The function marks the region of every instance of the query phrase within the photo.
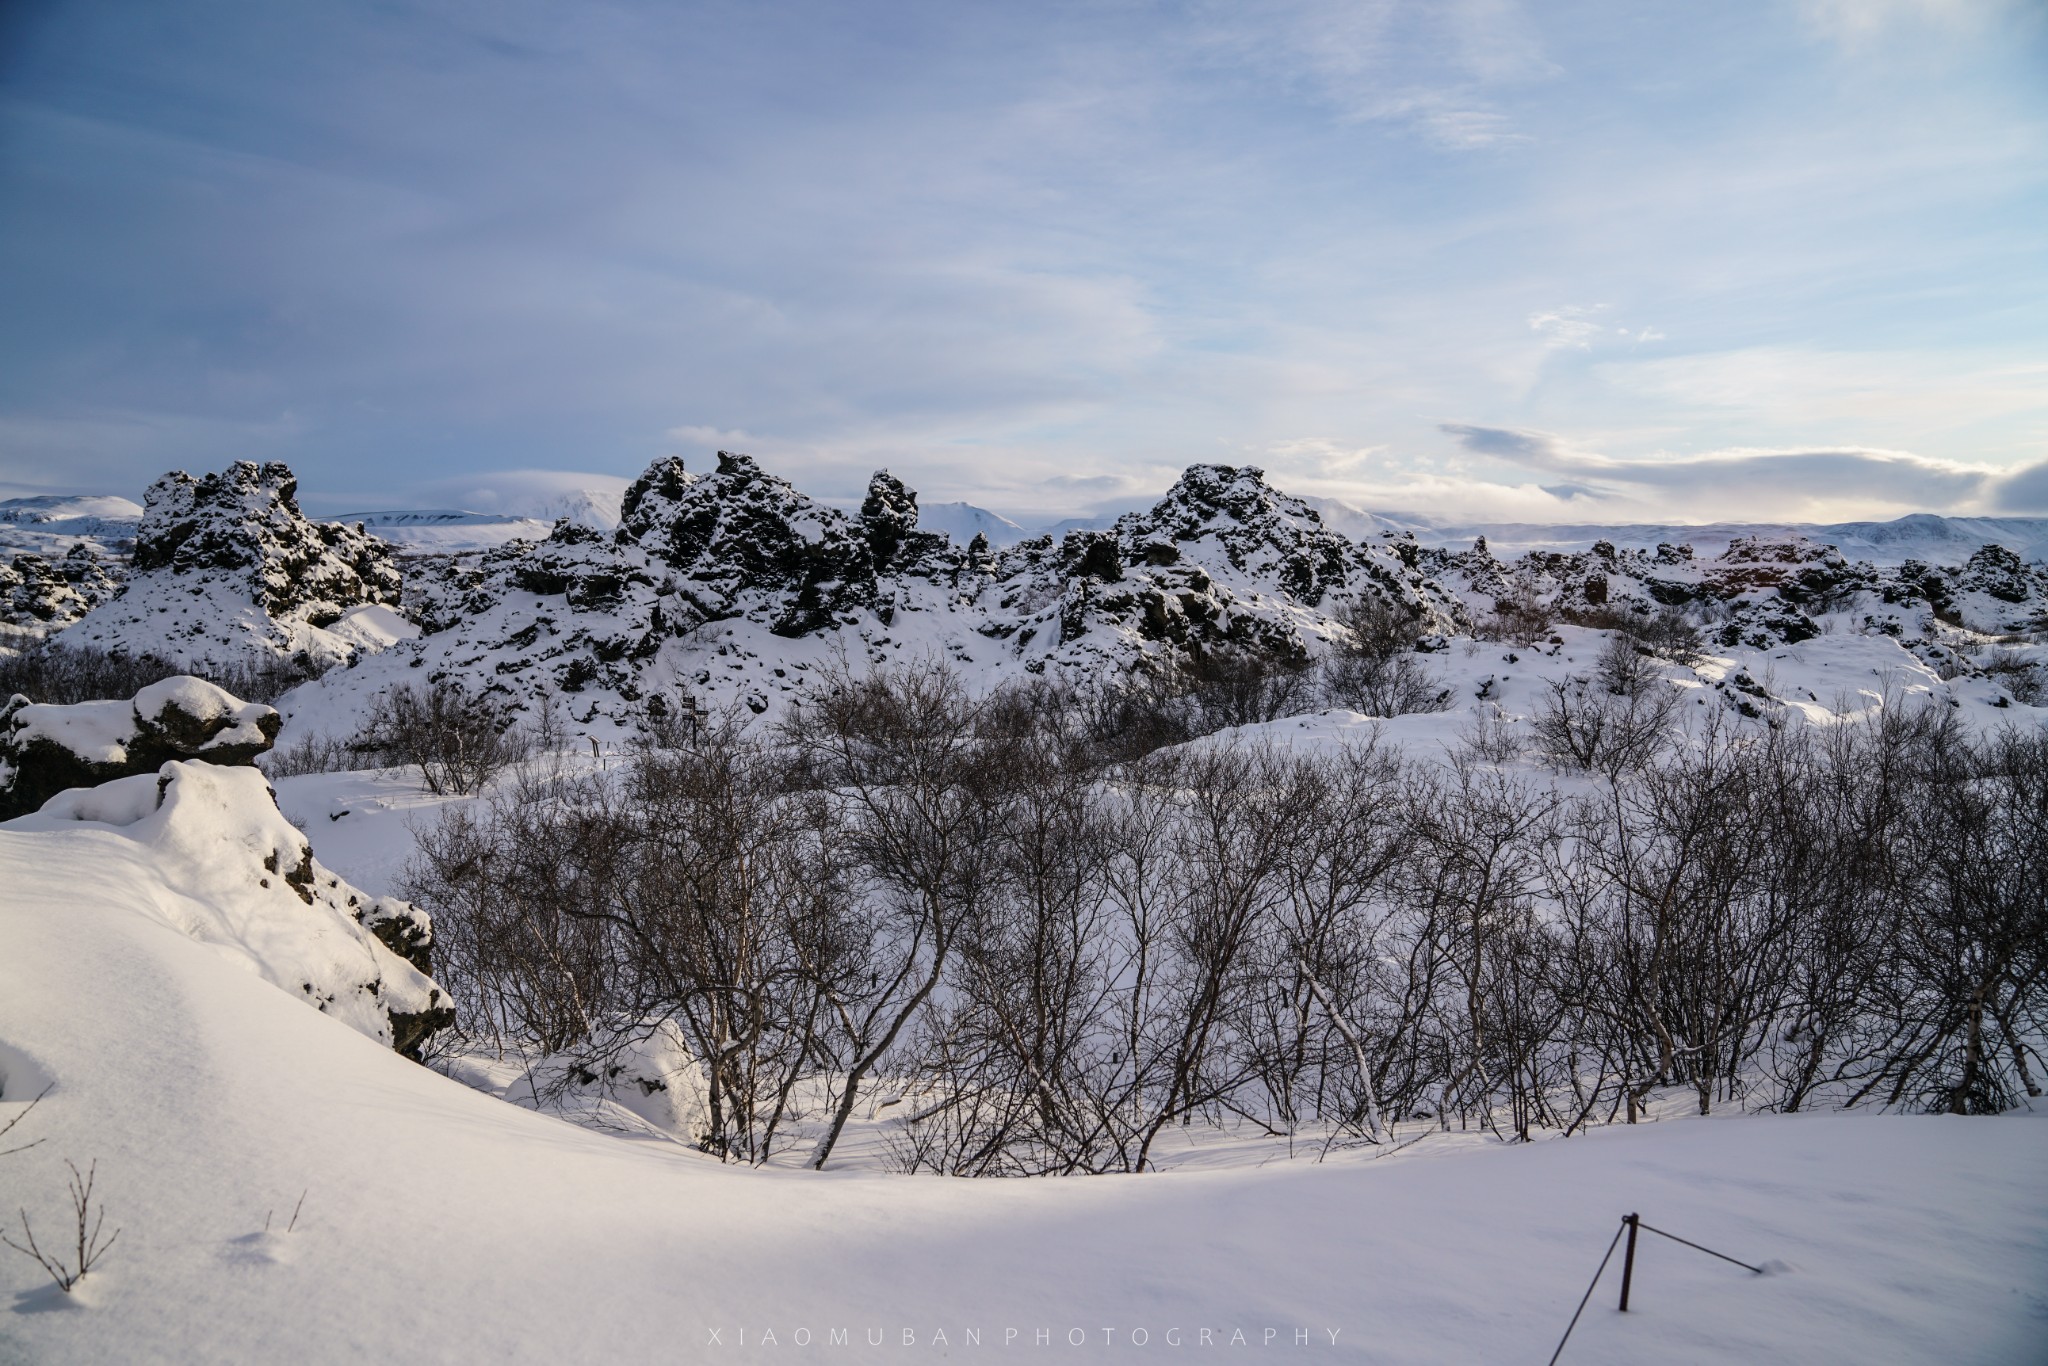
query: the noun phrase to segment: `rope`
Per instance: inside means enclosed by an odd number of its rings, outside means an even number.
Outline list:
[[[1565,1344],[1589,1301],[1591,1295],[1627,1225],[1625,1219],[1617,1229],[1595,1274],[1549,1362],[1549,1366],[1555,1366]]]
[[[1698,1244],[1643,1223],[1638,1220],[1638,1227],[1646,1231],[1653,1232],[1672,1240],[1730,1262],[1756,1274],[1764,1274],[1761,1268],[1743,1262]]]

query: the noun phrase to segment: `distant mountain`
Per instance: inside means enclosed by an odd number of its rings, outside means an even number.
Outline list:
[[[452,554],[489,549],[515,541],[543,540],[553,529],[554,519],[443,509],[424,509],[345,513],[332,519],[348,525],[362,524],[372,534],[410,554]]]
[[[108,495],[39,495],[0,500],[0,523],[19,525],[38,525],[85,520],[126,523],[131,527],[143,514],[142,506],[124,497]]]
[[[961,546],[967,546],[976,534],[985,535],[992,546],[1000,548],[1028,538],[1032,533],[1019,524],[999,514],[966,502],[920,502],[918,524],[926,530],[945,533]]]
[[[1304,495],[1301,501],[1318,511],[1327,527],[1355,540],[1365,540],[1413,532],[1427,543],[1432,543],[1425,534],[1431,524],[1424,520],[1365,511],[1336,499]]]
[[[1834,546],[1846,556],[1891,568],[1913,560],[1945,564],[1959,563],[1983,545],[1997,545],[2029,561],[2048,561],[2048,518],[2004,517],[1964,518],[1915,513],[1887,522],[1864,521],[1824,524],[1783,522],[1663,523],[1602,523],[1454,522],[1405,514],[1371,513],[1335,499],[1306,497],[1302,501],[1317,509],[1328,526],[1355,539],[1411,532],[1425,547],[1464,548],[1483,535],[1496,555],[1522,555],[1533,551],[1578,554],[1603,541],[1619,549],[1654,550],[1659,544],[1690,545],[1699,556],[1718,556],[1740,538],[1803,539]]]

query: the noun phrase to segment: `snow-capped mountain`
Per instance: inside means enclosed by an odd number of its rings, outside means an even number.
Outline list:
[[[143,508],[127,498],[109,495],[37,495],[0,500],[0,523],[23,526],[59,523],[133,523],[141,517]]]
[[[977,535],[984,536],[990,545],[1000,548],[1028,538],[1032,533],[1021,525],[1002,515],[966,502],[932,502],[921,504],[919,522],[924,529],[948,535],[959,544],[966,545]]]
[[[333,519],[346,525],[362,525],[370,534],[393,545],[403,554],[449,554],[488,549],[517,540],[537,540],[545,538],[553,528],[553,519],[456,510],[429,509],[346,513]]]

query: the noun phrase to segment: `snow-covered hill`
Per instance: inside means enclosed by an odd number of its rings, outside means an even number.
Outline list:
[[[924,529],[946,535],[964,547],[978,535],[985,537],[991,546],[1004,547],[1029,537],[1031,533],[1026,528],[1004,516],[966,502],[939,502],[921,504],[919,522]]]

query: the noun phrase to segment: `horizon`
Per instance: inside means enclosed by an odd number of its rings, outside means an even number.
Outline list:
[[[320,509],[514,507],[537,490],[630,480],[656,458],[742,448],[823,502],[856,502],[871,470],[891,468],[930,502],[967,502],[1030,525],[1142,505],[1192,462],[1260,466],[1277,487],[1399,517],[1541,525],[1795,523],[2048,513],[2048,13],[2009,0],[1802,0],[1650,16],[1621,5],[1275,3],[1256,12],[1201,3],[898,9],[878,18],[820,5],[451,9],[26,4],[0,18],[0,243],[0,483],[6,494],[139,492],[164,470],[282,459]]]

